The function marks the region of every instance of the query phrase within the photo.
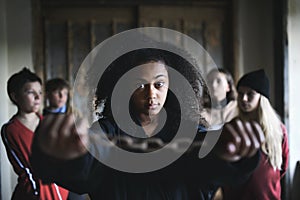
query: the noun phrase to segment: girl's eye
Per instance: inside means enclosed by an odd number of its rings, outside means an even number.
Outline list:
[[[165,83],[163,82],[157,82],[156,84],[155,82],[155,87],[158,88],[163,87]]]
[[[252,97],[256,94],[252,92],[250,92],[246,94],[250,97]]]
[[[136,87],[138,89],[144,89],[145,88],[145,84],[139,83],[141,84],[137,84]]]

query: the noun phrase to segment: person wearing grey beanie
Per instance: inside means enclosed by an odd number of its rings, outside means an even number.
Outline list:
[[[250,88],[261,94],[267,98],[269,99],[270,97],[270,91],[269,80],[264,70],[263,69],[259,69],[259,70],[254,71],[246,74],[238,81],[237,88],[241,86],[245,86]]]
[[[238,118],[245,122],[246,121],[257,121],[262,128],[266,139],[265,143],[261,147],[261,160],[259,165],[253,173],[245,183],[236,187],[224,187],[224,200],[233,200],[237,199],[242,200],[258,199],[263,200],[272,199],[277,200],[281,200],[281,188],[280,181],[287,169],[289,152],[287,138],[287,131],[284,125],[271,105],[269,100],[270,94],[269,87],[269,80],[264,70],[260,69],[246,74],[239,80],[237,85],[238,95],[238,105],[239,111]],[[253,128],[250,125],[245,127],[248,131]],[[244,137],[252,137],[247,135]]]

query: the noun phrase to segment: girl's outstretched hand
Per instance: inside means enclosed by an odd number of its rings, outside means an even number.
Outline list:
[[[222,131],[220,138],[215,149],[218,156],[225,160],[230,161],[237,161],[241,159],[241,158],[250,157],[254,156],[261,146],[265,141],[265,137],[260,125],[254,121],[248,122],[244,122],[237,118],[236,118],[231,121],[225,124]]]
[[[44,118],[38,127],[35,132],[36,136],[36,140],[40,149],[45,153],[53,157],[64,160],[73,159],[79,157],[87,152],[86,148],[89,143],[88,130],[88,122],[85,120],[81,120],[75,124],[73,114],[49,114]]]

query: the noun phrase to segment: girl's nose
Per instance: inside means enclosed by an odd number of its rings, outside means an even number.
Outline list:
[[[212,88],[217,88],[218,86],[218,84],[216,80],[215,79],[212,83]]]
[[[156,89],[154,85],[150,84],[147,86],[147,98],[151,99],[156,98]]]
[[[242,95],[242,100],[244,101],[248,101],[248,96],[245,94]]]

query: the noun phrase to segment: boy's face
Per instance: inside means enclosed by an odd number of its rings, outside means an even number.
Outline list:
[[[58,89],[51,92],[47,94],[47,97],[49,101],[49,107],[55,109],[63,107],[66,103],[68,98],[68,89],[66,88],[62,88],[64,89]]]
[[[25,84],[24,85],[20,91],[15,97],[15,101],[19,109],[24,112],[29,113],[34,112],[38,112],[42,101],[42,88],[40,83],[38,82],[29,82]]]
[[[169,84],[169,79],[167,70],[165,64],[160,62],[151,62],[142,65],[136,68],[133,79],[135,87],[137,88],[134,92],[132,96],[132,100],[134,108],[135,113],[140,117],[143,115],[150,116],[154,116],[158,114],[161,110],[166,100]]]

